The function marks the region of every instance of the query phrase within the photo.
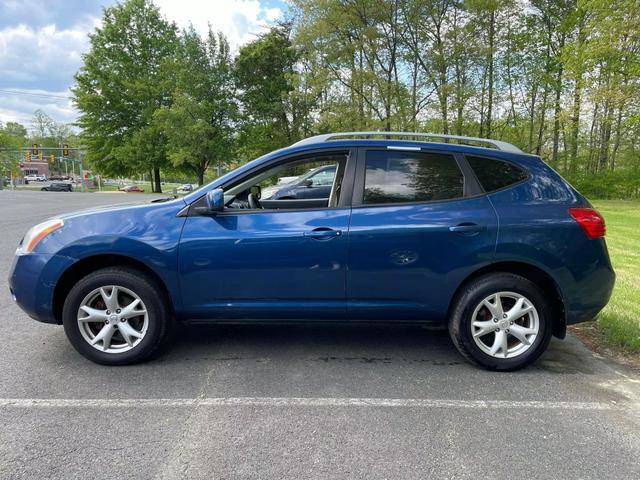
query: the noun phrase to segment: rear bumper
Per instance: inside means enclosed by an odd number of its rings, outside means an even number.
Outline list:
[[[565,307],[566,325],[574,324],[587,321],[594,320],[597,315],[608,303],[612,293],[615,282],[615,274],[610,265],[610,263],[594,270],[588,277],[576,282],[572,289],[572,294],[568,296]]]
[[[26,255],[16,255],[11,266],[9,277],[9,288],[14,299],[20,308],[32,318],[38,321],[46,323],[59,323],[54,314],[52,306],[53,295],[57,280],[63,271],[75,261],[70,258],[56,255],[32,254]]]

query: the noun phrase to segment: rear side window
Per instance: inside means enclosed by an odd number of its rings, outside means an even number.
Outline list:
[[[400,203],[455,199],[463,197],[464,178],[452,155],[435,153],[369,150],[366,155],[366,164],[363,203],[368,204]]]
[[[528,178],[528,174],[524,170],[510,163],[499,160],[484,157],[466,156],[469,163],[485,191],[490,192],[512,185]]]

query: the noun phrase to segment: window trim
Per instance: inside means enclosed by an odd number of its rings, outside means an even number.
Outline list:
[[[357,149],[352,147],[332,147],[315,149],[302,152],[297,152],[274,158],[230,179],[218,187],[224,190],[236,184],[243,182],[249,177],[282,164],[291,163],[321,156],[329,156],[343,153],[346,157],[346,162],[342,184],[340,198],[337,206],[319,208],[315,207],[288,209],[267,209],[253,210],[249,209],[225,210],[221,212],[216,212],[215,216],[244,215],[248,214],[281,213],[329,210],[337,210],[350,208],[353,191],[356,162]],[[205,194],[189,204],[187,216],[212,216],[209,214],[200,212],[198,208],[204,202]]]
[[[493,157],[488,155],[468,154],[460,154],[463,158],[464,162],[468,167],[471,174],[484,195],[492,195],[495,193],[501,192],[529,181],[533,178],[532,174],[527,169],[516,163],[506,159]],[[495,190],[487,191],[482,184],[476,174],[467,157],[470,157],[468,156],[480,158],[492,161],[497,161],[509,164],[520,170],[526,174],[525,178],[516,182]]]
[[[363,203],[366,168],[366,156],[368,151],[383,151],[396,152],[401,150],[397,148],[389,149],[383,146],[373,146],[371,147],[358,147],[355,177],[353,188],[352,208],[371,207],[381,207],[428,204],[441,203],[464,200],[485,194],[473,172],[463,155],[458,152],[454,152],[430,148],[420,148],[420,150],[410,150],[414,153],[437,154],[451,155],[455,161],[458,168],[463,177],[463,196],[455,198],[404,202],[374,203]]]

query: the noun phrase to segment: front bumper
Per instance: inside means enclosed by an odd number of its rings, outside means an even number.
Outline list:
[[[62,274],[75,260],[65,256],[32,253],[27,255],[15,255],[9,274],[9,287],[12,295],[19,307],[35,320],[46,323],[60,323],[55,317],[52,304],[56,283]]]

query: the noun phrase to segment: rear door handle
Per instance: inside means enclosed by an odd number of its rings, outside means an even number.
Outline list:
[[[485,230],[485,226],[469,222],[465,222],[454,226],[450,226],[449,229],[450,231],[466,235],[474,235],[481,232],[481,231]]]
[[[342,230],[336,230],[326,227],[319,227],[310,231],[304,232],[303,236],[311,238],[317,240],[328,240],[332,238],[337,237],[342,235]]]

